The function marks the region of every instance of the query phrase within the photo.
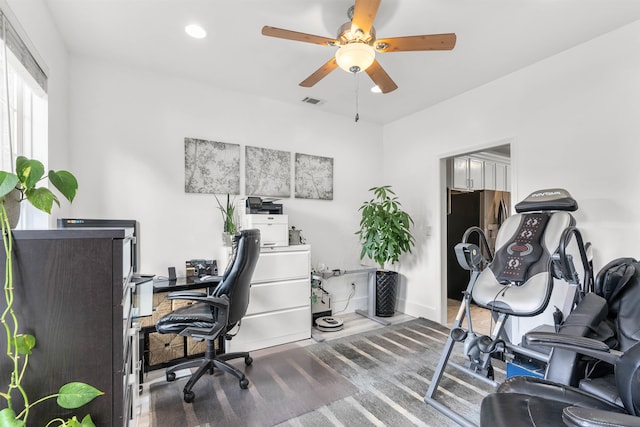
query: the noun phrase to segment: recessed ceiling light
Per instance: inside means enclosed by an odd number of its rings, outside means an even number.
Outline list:
[[[200,26],[196,24],[190,24],[185,27],[185,32],[190,36],[197,39],[201,39],[205,37],[206,37],[206,31]]]
[[[370,89],[372,91],[370,92],[377,93],[382,93],[381,88],[380,90],[379,86],[376,85],[374,86]]]

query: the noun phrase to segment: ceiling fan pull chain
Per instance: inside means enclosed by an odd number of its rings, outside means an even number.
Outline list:
[[[358,74],[357,72],[353,72],[354,76],[355,96],[355,103],[356,109],[355,122],[357,123],[359,119],[359,111],[358,92],[359,94],[358,87],[359,85]]]

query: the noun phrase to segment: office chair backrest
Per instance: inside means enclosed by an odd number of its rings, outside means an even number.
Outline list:
[[[260,249],[260,231],[255,229],[241,231],[233,237],[233,248],[231,260],[223,276],[223,281],[214,289],[213,296],[217,297],[227,295],[230,301],[229,316],[228,325],[233,325],[240,321],[245,314],[249,303],[250,283],[258,260]]]

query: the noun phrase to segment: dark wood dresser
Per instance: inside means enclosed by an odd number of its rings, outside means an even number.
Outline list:
[[[15,307],[20,323],[20,332],[33,334],[36,338],[36,346],[30,358],[23,384],[31,401],[52,393],[56,393],[60,386],[70,381],[81,381],[92,385],[106,393],[87,405],[75,410],[63,410],[56,405],[54,399],[32,408],[27,425],[44,425],[55,416],[68,417],[75,414],[80,419],[89,413],[97,426],[127,426],[135,423],[139,373],[137,329],[132,325],[132,306],[135,287],[131,282],[131,229],[114,228],[78,229],[14,230],[14,265]],[[0,383],[5,385],[10,371],[9,360],[5,355],[6,343],[0,342]],[[5,256],[2,250],[0,272],[5,270]],[[3,297],[0,307],[6,307]]]

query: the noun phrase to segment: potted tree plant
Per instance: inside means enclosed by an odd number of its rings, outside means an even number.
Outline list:
[[[416,241],[409,230],[413,222],[409,214],[401,209],[401,205],[390,185],[369,188],[374,197],[359,208],[361,215],[360,228],[355,234],[359,236],[362,247],[360,259],[367,257],[376,262],[380,267],[376,274],[376,315],[383,317],[393,316],[395,309],[398,276],[397,272],[384,269],[387,263],[395,264],[403,253],[410,252]]]
[[[59,203],[57,196],[46,187],[38,187],[37,184],[44,179],[44,167],[41,162],[21,156],[16,159],[15,173],[0,170],[0,220],[5,253],[5,279],[4,288],[5,304],[0,305],[1,310],[0,321],[7,345],[6,355],[10,360],[12,368],[9,383],[0,393],[5,402],[0,407],[0,426],[26,426],[30,408],[45,400],[56,398],[59,406],[68,409],[79,408],[103,393],[90,385],[79,382],[73,382],[63,385],[57,393],[44,396],[34,401],[30,400],[22,384],[23,377],[26,373],[30,354],[36,343],[35,336],[21,333],[16,313],[19,308],[13,306],[14,296],[12,251],[13,238],[12,229],[15,225],[20,211],[19,206],[20,201],[28,200],[35,207],[50,214],[53,202]],[[66,198],[72,202],[76,194],[78,186],[76,178],[68,171],[49,171],[48,178],[54,187]],[[46,425],[88,427],[94,425],[89,414],[80,421],[75,416],[67,420],[56,418]],[[10,219],[7,211],[16,217]]]

